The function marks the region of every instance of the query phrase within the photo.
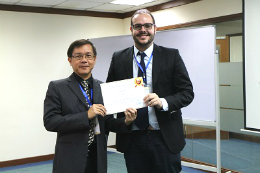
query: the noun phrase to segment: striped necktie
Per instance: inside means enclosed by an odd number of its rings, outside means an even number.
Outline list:
[[[89,120],[89,124],[90,128],[89,132],[88,145],[89,147],[91,144],[94,140],[94,131],[95,123],[94,119],[90,119],[92,120]],[[82,81],[81,84],[83,87],[83,88],[87,95],[89,100],[91,101],[91,98],[89,94],[89,85],[87,81]],[[86,98],[86,102],[89,110],[90,106]]]

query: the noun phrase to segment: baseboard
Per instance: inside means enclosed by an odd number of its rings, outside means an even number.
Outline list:
[[[191,134],[186,134],[186,139],[216,139],[216,130],[210,130],[212,131],[200,132],[199,132]],[[223,131],[219,132],[221,133],[221,140],[228,140],[229,138],[229,132]]]
[[[216,131],[215,129],[211,129],[203,127],[201,127],[195,126],[187,125],[185,126],[185,130],[186,134],[185,132],[186,139],[216,139]],[[221,139],[224,140],[228,140],[229,138],[229,132],[225,131],[220,131],[221,135]]]
[[[198,164],[207,166],[216,167],[216,165],[211,164],[207,163],[192,159],[184,157],[181,157],[181,160],[186,162]],[[221,173],[226,173],[230,171],[230,172],[235,173],[240,173],[240,172],[232,170],[225,168],[221,168]],[[215,173],[213,172],[202,170],[202,171],[210,173]]]
[[[238,133],[230,132],[230,138],[237,139],[245,141],[253,142],[258,143],[260,143],[260,138],[259,136],[255,136],[243,134]]]
[[[112,148],[116,149],[116,145],[111,145],[106,147],[111,148]]]
[[[40,156],[27,158],[12,160],[8,161],[0,162],[0,168],[12,166],[23,165],[23,164],[34,163],[43,161],[52,160],[54,158],[54,154],[52,154],[48,155]],[[115,148],[116,150],[116,145],[112,145],[107,147],[111,148]]]
[[[34,163],[43,161],[52,160],[54,158],[54,154],[50,154],[50,155],[39,156],[26,158],[13,160],[0,162],[0,168],[14,166],[26,164],[30,163]],[[112,145],[107,147],[111,148],[115,148],[116,150],[116,145]]]
[[[14,166],[26,164],[30,163],[34,163],[43,161],[52,160],[54,158],[54,154],[50,154],[50,155],[39,156],[27,158],[13,160],[0,162],[0,168]]]

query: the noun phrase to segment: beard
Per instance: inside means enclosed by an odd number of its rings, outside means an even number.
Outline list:
[[[136,45],[140,47],[147,48],[150,46],[154,39],[154,34],[150,34],[149,32],[142,32],[142,31],[136,35],[132,35],[134,41]],[[150,38],[145,42],[141,42],[138,38],[143,35],[147,36]]]

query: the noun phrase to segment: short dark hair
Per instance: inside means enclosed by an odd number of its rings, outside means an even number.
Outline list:
[[[67,54],[67,56],[71,58],[72,56],[73,51],[74,49],[82,46],[88,44],[92,46],[92,49],[95,57],[97,54],[97,53],[96,49],[94,45],[91,41],[90,42],[88,38],[87,40],[85,39],[79,39],[81,40],[77,40],[72,43],[71,44],[68,49]]]
[[[141,9],[139,10],[138,10],[132,15],[131,20],[131,27],[133,24],[133,17],[138,14],[146,14],[150,15],[153,21],[153,24],[155,24],[155,20],[153,16],[149,10],[145,9]]]

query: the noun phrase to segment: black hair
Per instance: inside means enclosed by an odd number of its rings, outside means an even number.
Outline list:
[[[81,40],[77,40],[72,43],[71,44],[68,49],[67,54],[67,56],[71,58],[72,56],[73,51],[74,49],[82,46],[88,44],[92,46],[92,49],[95,57],[97,54],[97,52],[95,47],[93,43],[87,39],[88,40],[84,39],[79,39]]]

